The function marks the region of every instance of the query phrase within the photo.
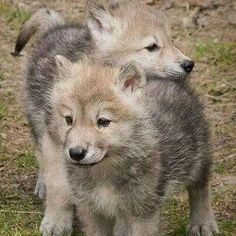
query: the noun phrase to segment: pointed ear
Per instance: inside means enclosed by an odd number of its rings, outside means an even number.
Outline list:
[[[99,38],[104,34],[111,34],[115,25],[115,21],[113,16],[113,12],[116,8],[118,3],[115,1],[109,1],[99,0],[97,1],[88,1],[87,8],[87,16],[86,18],[88,26],[92,34],[95,39]]]
[[[131,62],[120,69],[118,76],[116,79],[116,83],[121,90],[127,92],[132,93],[141,88],[146,84],[146,78],[144,69],[137,63],[135,62]]]
[[[73,65],[73,63],[68,59],[63,56],[59,55],[56,55],[55,58],[56,65],[58,70],[59,75],[64,76],[68,75],[69,71],[70,73],[71,68]]]

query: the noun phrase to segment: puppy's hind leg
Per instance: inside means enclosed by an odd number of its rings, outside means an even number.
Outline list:
[[[46,186],[44,176],[44,169],[43,164],[42,155],[41,151],[36,151],[36,153],[35,153],[39,164],[39,168],[37,180],[34,193],[36,193],[34,194],[40,198],[40,199],[44,199],[46,196]]]
[[[214,235],[218,233],[218,228],[213,211],[211,204],[210,195],[210,190],[209,183],[208,181],[205,183],[201,183],[194,186],[189,187],[188,190],[189,195],[190,213],[190,223],[188,227],[187,228],[187,235],[192,236],[210,236]]]

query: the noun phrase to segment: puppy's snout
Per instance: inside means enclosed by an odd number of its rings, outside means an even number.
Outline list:
[[[70,148],[69,150],[69,154],[71,158],[72,159],[76,161],[80,161],[80,160],[84,159],[85,156],[87,152],[87,149],[85,149],[81,147],[77,146],[78,147]]]
[[[181,63],[181,67],[183,68],[185,72],[190,73],[192,70],[194,66],[194,61],[190,60],[185,60]]]

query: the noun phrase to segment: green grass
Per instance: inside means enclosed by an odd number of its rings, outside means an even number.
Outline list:
[[[164,220],[164,224],[168,224],[164,228],[168,236],[184,236],[186,231],[186,227],[188,223],[189,219],[188,212],[189,212],[188,203],[188,199],[187,194],[180,194],[182,195],[177,194],[171,199],[167,200],[164,207],[164,212],[163,216]],[[213,208],[216,209],[216,215],[217,221],[220,231],[219,236],[234,236],[236,232],[236,223],[235,218],[231,215],[227,215],[226,211],[227,212],[229,208],[233,210],[234,200],[234,196],[235,192],[231,185],[225,185],[221,187],[221,192],[213,192]]]
[[[223,67],[233,66],[235,64],[236,60],[236,52],[235,50],[236,46],[236,42],[215,42],[208,40],[210,41],[198,41],[196,44],[195,50],[193,55],[195,60],[197,61],[206,60],[209,65],[214,65],[218,66],[222,68]]]
[[[4,74],[1,70],[0,73],[0,82],[4,80]]]
[[[220,236],[232,236],[236,235],[236,221],[234,220],[220,219],[219,221],[218,219],[218,223],[220,230]]]
[[[16,160],[17,162],[17,166],[20,168],[22,168],[26,170],[36,170],[37,168],[38,167],[36,158],[34,154],[34,151],[30,149],[25,149],[27,150],[23,150],[25,151],[19,155]]]
[[[202,41],[204,40],[199,40],[195,42],[195,48],[192,56],[200,67],[200,63],[205,64],[205,66],[201,72],[202,73],[207,75],[207,83],[202,79],[200,86],[196,89],[202,94],[207,94],[211,101],[218,104],[235,103],[236,86],[235,82],[236,76],[235,78],[236,48],[236,42],[232,41],[222,42],[213,42],[212,40]]]
[[[27,193],[20,187],[14,190],[10,188],[0,192],[0,236],[28,236],[32,235],[35,236],[39,236],[39,231],[38,227],[42,218],[42,214],[41,203],[34,197],[32,193]]]
[[[22,211],[16,212],[17,211],[0,212],[0,235],[5,236],[40,236],[38,226],[41,219],[41,215],[37,213],[34,213],[25,211],[25,212],[21,210]]]
[[[21,24],[25,22],[30,16],[30,12],[26,11],[27,10],[20,9],[16,6],[13,5],[6,2],[2,2],[1,4],[0,2],[0,16],[4,17],[9,25],[13,27],[14,26],[21,26]]]
[[[225,163],[223,162],[219,163],[217,163],[214,168],[214,172],[219,173],[217,174],[223,175],[227,173],[227,171],[225,167]]]
[[[168,200],[165,205],[164,210],[165,208],[164,216],[167,222],[167,224],[171,227],[167,227],[173,229],[166,235],[171,236],[176,236],[185,235],[186,229],[186,227],[188,223],[188,206],[186,196],[184,196],[184,200],[182,201],[179,200],[181,199],[176,199],[176,198]]]
[[[0,120],[3,120],[6,114],[6,110],[7,110],[5,105],[4,104],[0,102]]]

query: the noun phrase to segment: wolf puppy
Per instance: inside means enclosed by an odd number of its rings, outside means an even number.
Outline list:
[[[65,24],[64,20],[56,13],[50,10],[41,10],[36,13],[24,24],[16,43],[15,54],[19,54],[32,35],[36,32],[40,35],[37,47],[29,58],[26,71],[26,98],[25,102],[26,114],[35,140],[37,152],[37,158],[39,162],[40,168],[39,176],[35,191],[40,197],[45,197],[45,182],[47,193],[45,215],[41,225],[41,231],[44,235],[59,234],[72,228],[72,203],[70,199],[70,194],[65,177],[65,171],[62,166],[59,149],[57,155],[49,149],[43,144],[45,135],[52,111],[51,100],[51,90],[57,78],[55,61],[54,57],[58,54],[62,55],[73,61],[77,61],[85,54],[93,58],[97,58],[103,63],[111,65],[123,65],[131,61],[135,61],[141,64],[144,68],[146,73],[150,74],[154,74],[159,77],[168,78],[180,81],[184,80],[193,67],[193,63],[189,58],[184,55],[172,44],[166,19],[163,14],[136,1],[123,2],[125,3],[107,5],[95,3],[88,4],[86,25],[71,25]]]
[[[156,80],[146,84],[146,78],[143,69],[132,63],[119,70],[81,62],[74,64],[61,56],[57,56],[58,78],[53,87],[51,94],[51,100],[52,113],[47,116],[48,120],[45,143],[48,149],[59,158],[64,158],[67,171],[67,175],[85,235],[90,236],[109,236],[113,235],[132,236],[153,236],[158,235],[159,210],[163,199],[173,187],[183,185],[187,187],[189,193],[190,209],[190,216],[189,235],[200,235],[209,236],[217,232],[217,227],[209,198],[209,170],[211,163],[208,141],[208,127],[203,115],[202,107],[193,91],[186,85],[180,84],[170,80]]]
[[[46,9],[40,9],[24,24],[18,37],[15,47],[14,55],[18,55],[30,39],[34,33],[38,34],[40,44],[44,45],[41,49],[47,56],[53,53],[54,56],[58,54],[63,55],[73,60],[78,60],[80,53],[85,50],[88,53],[92,53],[93,57],[97,58],[107,64],[123,65],[131,61],[135,61],[142,65],[147,73],[151,73],[162,77],[166,77],[180,80],[184,80],[192,70],[194,66],[194,62],[175,47],[172,41],[167,17],[164,13],[143,4],[136,0],[126,1],[107,1],[102,0],[98,1],[88,1],[86,23],[86,25],[76,25],[66,24],[60,15],[54,11]]]

